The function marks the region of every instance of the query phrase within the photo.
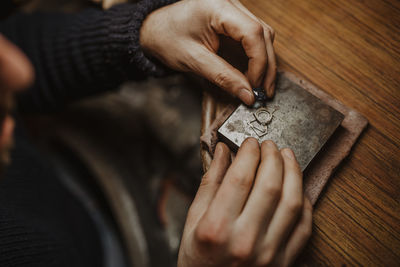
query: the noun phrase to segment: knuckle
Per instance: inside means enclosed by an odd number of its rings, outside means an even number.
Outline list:
[[[264,29],[264,37],[267,39],[272,39],[270,40],[274,39],[275,35],[275,30],[273,28],[269,27],[268,27]]]
[[[220,246],[224,245],[227,241],[227,237],[226,230],[227,226],[223,219],[218,221],[219,222],[208,223],[210,222],[201,222],[198,226],[195,231],[195,234],[196,238],[199,242],[214,246]]]
[[[203,176],[200,182],[200,187],[202,187],[202,188],[211,186],[220,185],[222,181],[217,179],[216,179],[215,175],[210,174],[210,170],[208,170]]]
[[[272,247],[267,247],[263,252],[263,253],[260,258],[257,262],[257,265],[260,266],[271,266],[271,263],[272,265],[276,254],[276,249]]]
[[[232,241],[229,249],[231,256],[235,259],[239,261],[244,261],[248,260],[253,257],[255,247],[256,245],[256,240],[257,236],[256,235],[248,234],[248,226],[243,224],[236,232]]]
[[[253,249],[253,246],[250,244],[242,243],[238,243],[230,249],[230,254],[233,259],[237,261],[242,262],[246,261],[251,258]]]
[[[221,246],[224,242],[224,241],[220,234],[211,232],[212,231],[198,230],[197,229],[196,234],[197,240],[202,243],[204,243],[215,246]]]
[[[229,152],[230,151],[227,145],[226,145],[222,142],[218,142],[216,148],[215,152],[216,150],[217,152],[217,149],[221,151],[220,155],[221,154],[225,154]]]
[[[268,156],[269,157],[271,161],[273,161],[277,163],[282,162],[282,158],[281,155],[278,150],[271,150],[273,151],[269,151]]]
[[[272,38],[272,34],[269,28],[265,28],[267,29],[264,29],[264,38],[267,39],[271,39]]]
[[[188,69],[195,70],[199,67],[197,63],[198,62],[198,58],[200,58],[204,56],[204,52],[201,49],[195,48],[189,51],[182,51],[181,56],[182,57],[177,57],[176,61],[176,65],[181,68],[184,69]]]
[[[254,23],[251,27],[250,32],[254,35],[258,36],[262,36],[264,32],[264,28],[263,27],[260,23]]]
[[[229,86],[232,82],[230,77],[229,76],[226,72],[219,72],[221,73],[217,73],[214,78],[214,83],[218,86],[224,88],[228,88],[231,86]]]
[[[265,146],[262,148],[265,156],[266,156],[267,160],[272,161],[273,164],[278,164],[282,162],[282,158],[280,153],[276,147],[271,149],[270,145],[268,148]]]
[[[275,30],[272,28],[268,29],[270,30],[270,34],[273,40],[275,37]]]
[[[293,198],[289,198],[291,199],[284,200],[283,206],[284,206],[287,211],[291,214],[295,215],[299,213],[302,209],[303,205],[303,203],[301,199]]]
[[[244,190],[248,190],[252,185],[253,184],[253,180],[251,176],[246,174],[241,174],[243,175],[237,175],[233,177],[232,176],[231,182],[234,187],[236,187],[240,188]]]
[[[269,196],[273,199],[277,200],[280,199],[282,190],[280,186],[272,184],[267,184],[266,186],[265,184],[264,191],[265,195]]]

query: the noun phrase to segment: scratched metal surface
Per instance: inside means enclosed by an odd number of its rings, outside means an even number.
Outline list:
[[[324,103],[319,99],[307,91],[291,81],[283,75],[278,75],[276,95],[272,100],[268,101],[265,108],[274,115],[266,127],[256,121],[253,114],[258,110],[241,105],[237,108],[218,130],[219,137],[234,149],[237,149],[246,138],[250,137],[254,137],[258,139],[260,143],[265,140],[272,140],[277,144],[279,148],[290,147],[294,152],[303,171],[334,132],[343,120],[344,115]]]

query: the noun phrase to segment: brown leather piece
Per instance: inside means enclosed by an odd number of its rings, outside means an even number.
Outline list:
[[[283,72],[282,74],[317,97],[330,106],[342,113],[345,117],[343,121],[335,133],[306,169],[304,173],[304,185],[306,194],[314,206],[325,185],[333,173],[345,157],[350,153],[351,149],[368,123],[367,119],[362,115],[356,111],[346,106],[323,91],[310,83],[288,72]],[[207,171],[212,159],[213,152],[218,141],[217,130],[231,113],[234,111],[235,105],[219,101],[219,100],[208,92],[205,92],[203,100],[202,123],[201,150],[201,154],[203,165],[203,170]]]

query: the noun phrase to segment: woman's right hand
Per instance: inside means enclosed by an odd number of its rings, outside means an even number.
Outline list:
[[[311,235],[312,221],[312,206],[308,199],[304,196],[302,184],[302,173],[293,153],[290,149],[278,150],[277,146],[271,141],[263,142],[260,149],[257,139],[249,138],[241,146],[234,161],[230,164],[230,152],[227,146],[222,143],[217,144],[214,158],[208,171],[204,176],[196,196],[190,208],[186,223],[179,253],[178,266],[182,267],[187,266],[193,267],[198,266],[288,266],[293,263]]]

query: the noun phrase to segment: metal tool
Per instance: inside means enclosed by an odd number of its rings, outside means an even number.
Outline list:
[[[279,75],[277,79],[276,94],[272,100],[265,100],[265,106],[260,105],[249,107],[242,104],[231,114],[218,130],[218,134],[220,139],[228,144],[232,149],[237,150],[244,140],[249,137],[257,138],[260,143],[265,140],[272,140],[277,144],[279,148],[289,147],[293,150],[303,171],[341,123],[344,117],[341,113],[324,103],[319,99],[283,75]]]

